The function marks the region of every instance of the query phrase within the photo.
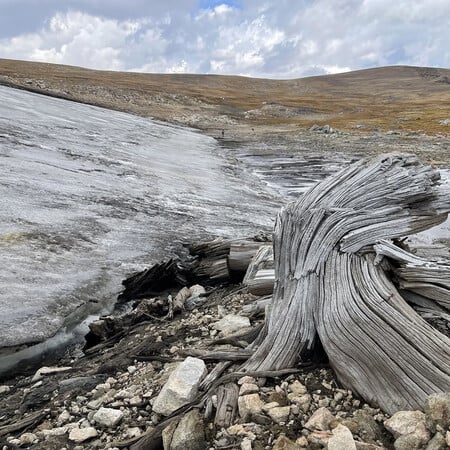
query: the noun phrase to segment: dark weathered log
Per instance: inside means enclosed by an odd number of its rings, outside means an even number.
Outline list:
[[[149,268],[130,277],[122,282],[125,287],[124,291],[118,297],[119,302],[125,302],[134,299],[138,299],[153,296],[169,288],[186,286],[188,283],[185,271],[175,260],[171,259],[169,261],[157,264]]]
[[[200,261],[197,266],[192,269],[193,273],[197,279],[204,280],[205,278],[209,282],[215,282],[219,281],[228,280],[230,276],[228,265],[228,261],[226,257],[221,257],[219,258],[205,258]]]
[[[261,245],[261,242],[256,242],[252,240],[240,240],[231,244],[230,249],[228,260],[230,270],[238,272],[246,272],[249,265],[253,258],[256,254]]]
[[[219,387],[217,391],[217,410],[214,422],[216,426],[220,427],[227,428],[232,424],[237,414],[237,403],[239,394],[239,390],[238,386],[234,383],[229,383]]]
[[[243,366],[244,370],[274,370],[293,366],[314,347],[316,339],[320,340],[341,383],[389,413],[402,409],[420,409],[430,393],[450,390],[450,340],[430,326],[406,303],[388,276],[389,265],[380,263],[372,247],[381,239],[397,239],[444,222],[450,209],[450,191],[439,185],[439,173],[431,168],[422,166],[413,155],[386,155],[370,161],[360,161],[318,184],[296,201],[283,208],[277,219],[274,236],[274,247],[276,280],[272,302],[265,326],[257,340],[249,348],[255,352]],[[444,304],[449,294],[448,288],[440,283],[441,291],[421,288],[415,290]],[[428,272],[427,284],[431,276]]]
[[[49,412],[48,408],[47,410],[43,410],[32,413],[23,419],[19,421],[12,423],[4,425],[0,425],[0,436],[2,436],[22,430],[28,427],[36,426],[38,424],[46,417]]]

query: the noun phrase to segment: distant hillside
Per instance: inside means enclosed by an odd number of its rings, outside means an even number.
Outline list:
[[[337,129],[358,131],[391,130],[423,132],[431,134],[450,132],[450,125],[445,125],[446,119],[450,119],[450,69],[397,66],[369,69],[340,74],[289,80],[273,80],[231,76],[171,74],[148,74],[89,70],[76,67],[0,59],[0,84],[12,86],[69,99],[134,113],[176,123],[190,125],[214,134],[219,129],[259,128],[272,128],[278,132],[291,132],[309,127],[314,124],[328,124]]]

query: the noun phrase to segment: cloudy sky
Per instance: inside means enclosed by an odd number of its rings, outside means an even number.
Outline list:
[[[7,58],[67,64],[100,69],[170,73],[176,72],[234,74],[271,78],[291,78],[328,73],[333,73],[377,66],[404,64],[409,65],[450,67],[450,0],[179,0],[0,0],[0,58]]]

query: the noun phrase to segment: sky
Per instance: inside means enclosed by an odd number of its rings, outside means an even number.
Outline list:
[[[134,0],[0,0],[0,58],[5,58],[66,64],[96,69],[161,73],[198,73],[239,75],[267,78],[287,79],[390,65],[412,65],[450,68],[450,0]]]

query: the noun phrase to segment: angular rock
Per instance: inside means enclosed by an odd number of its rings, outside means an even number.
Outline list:
[[[58,427],[54,428],[45,430],[42,430],[42,434],[44,437],[45,438],[57,436],[61,436],[66,434],[68,430],[68,428],[66,427]]]
[[[178,365],[170,375],[153,404],[153,411],[159,414],[166,416],[170,414],[182,406],[192,401],[198,393],[198,387],[201,381],[207,373],[206,365],[203,360],[191,357],[187,357],[183,362]]]
[[[227,315],[217,322],[213,324],[213,328],[217,330],[222,332],[224,336],[232,334],[244,328],[250,327],[250,321],[248,317],[237,315],[230,314]]]
[[[281,434],[276,440],[273,445],[273,446],[272,450],[298,450],[302,447],[296,443],[289,439],[285,436]]]
[[[97,437],[98,433],[96,429],[92,427],[87,427],[85,428],[74,428],[70,431],[69,436],[69,440],[70,440],[76,443],[80,443],[92,438]]]
[[[246,437],[242,440],[241,445],[241,450],[252,450],[252,442],[250,438]]]
[[[285,406],[281,407],[275,407],[268,410],[267,413],[272,419],[275,422],[279,424],[282,423],[286,423],[289,417],[290,411],[290,406]]]
[[[307,447],[308,445],[308,441],[306,437],[307,436],[300,436],[300,437],[296,439],[295,443],[302,448]]]
[[[323,431],[329,430],[330,423],[334,418],[330,411],[327,408],[323,407],[317,410],[310,418],[305,425],[305,428],[312,430],[316,430]]]
[[[206,444],[203,421],[198,409],[193,409],[183,416],[177,426],[173,433],[169,449],[172,450],[203,450],[206,448]]]
[[[240,388],[239,393],[240,396],[259,392],[259,387],[255,384],[247,383],[243,383]]]
[[[443,428],[446,429],[450,428],[450,392],[448,393],[438,393],[430,395],[425,402],[424,411],[426,415],[427,419],[427,424],[432,426],[435,425],[439,425]]]
[[[289,390],[296,396],[300,396],[307,393],[307,389],[306,388],[300,381],[296,380],[294,382],[289,385]]]
[[[242,385],[246,383],[251,384],[256,384],[256,379],[253,377],[247,376],[245,376],[241,378],[237,381],[238,385]]]
[[[428,436],[427,442],[429,439],[429,433],[426,428],[425,419],[425,414],[420,411],[398,411],[389,419],[384,422],[386,429],[392,433],[395,438],[413,433],[417,434],[418,433],[423,435],[424,439]]]
[[[0,385],[0,395],[3,394],[8,393],[10,391],[10,387],[6,385]]]
[[[19,437],[20,443],[21,441],[21,446],[27,446],[32,445],[35,441],[39,441],[38,440],[37,436],[33,433],[24,433]]]
[[[288,395],[288,399],[289,399],[291,403],[294,403],[298,405],[302,411],[306,413],[309,409],[311,405],[312,397],[308,394],[304,394],[300,396],[297,396],[297,395],[293,393],[289,393]]]
[[[186,308],[187,310],[191,310],[201,305],[205,301],[205,297],[203,295],[206,291],[204,287],[198,284],[197,284],[195,285],[194,285],[189,288],[190,294],[186,301]]]
[[[257,414],[261,413],[264,403],[260,398],[259,394],[255,393],[256,394],[251,394],[239,397],[238,400],[238,404],[239,414],[241,418],[245,421],[250,420],[253,414]]]
[[[93,416],[93,420],[100,425],[107,427],[113,427],[119,423],[123,416],[123,412],[119,410],[111,408],[107,408],[101,407]]]
[[[328,445],[328,450],[356,450],[356,445],[352,434],[350,430],[346,427],[340,424],[333,431],[333,436],[329,438]]]
[[[446,441],[445,437],[442,433],[438,432],[433,437],[428,443],[428,444],[425,450],[444,450],[446,446]]]
[[[412,433],[404,435],[400,436],[394,443],[394,448],[397,450],[417,450],[422,449],[424,445],[429,441],[419,434],[415,433]]]

